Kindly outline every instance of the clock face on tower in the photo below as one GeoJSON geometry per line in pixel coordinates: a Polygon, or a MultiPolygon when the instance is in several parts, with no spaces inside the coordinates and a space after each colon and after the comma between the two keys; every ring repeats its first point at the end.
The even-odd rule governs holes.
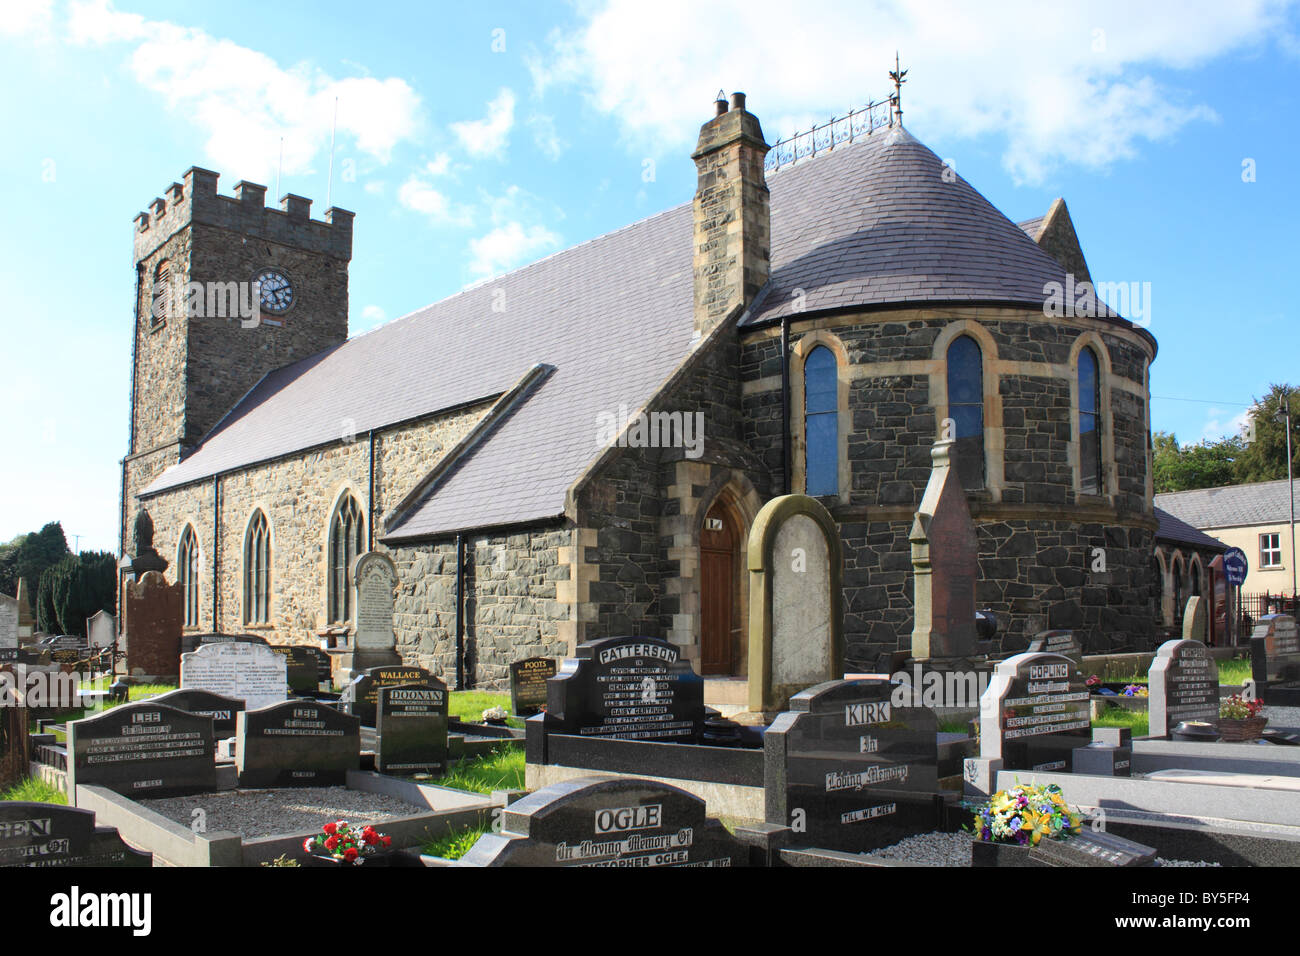
{"type": "Polygon", "coordinates": [[[290,309],[294,301],[295,292],[289,280],[280,272],[273,270],[265,270],[257,275],[256,280],[259,284],[262,311],[281,316],[290,309]]]}

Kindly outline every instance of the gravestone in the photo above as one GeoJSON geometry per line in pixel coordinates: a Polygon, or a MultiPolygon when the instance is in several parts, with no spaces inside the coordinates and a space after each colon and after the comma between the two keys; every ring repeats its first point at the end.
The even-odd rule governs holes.
{"type": "Polygon", "coordinates": [[[546,731],[605,739],[692,742],[698,739],[704,720],[703,682],[675,645],[650,637],[610,637],[578,645],[575,658],[566,659],[558,675],[548,681],[546,731]]]}
{"type": "Polygon", "coordinates": [[[1056,654],[1067,657],[1078,666],[1082,665],[1083,650],[1073,630],[1050,630],[1038,633],[1030,643],[1026,653],[1047,653],[1056,654]]]}
{"type": "Polygon", "coordinates": [[[366,552],[358,557],[354,563],[352,580],[354,589],[355,629],[352,669],[355,674],[376,667],[402,664],[401,657],[396,651],[396,637],[393,625],[395,591],[398,581],[396,566],[389,556],[381,552],[366,552]]]}
{"type": "Polygon", "coordinates": [[[967,659],[976,656],[979,651],[975,621],[975,595],[978,572],[978,542],[967,499],[954,459],[954,440],[940,440],[931,449],[932,470],[909,535],[912,557],[914,597],[914,625],[912,637],[912,659],[920,661],[947,658],[967,659]]]}
{"type": "Polygon", "coordinates": [[[787,494],[770,500],[758,513],[751,528],[748,547],[750,596],[748,686],[749,710],[752,715],[773,715],[785,708],[790,696],[808,687],[843,676],[842,552],[838,528],[827,509],[813,497],[787,494]]]}
{"type": "Polygon", "coordinates": [[[0,594],[0,649],[16,649],[19,645],[18,637],[19,631],[19,614],[18,603],[15,598],[0,594]]]}
{"type": "Polygon", "coordinates": [[[41,645],[50,652],[50,662],[60,664],[74,664],[85,660],[91,655],[91,650],[84,642],[83,638],[72,635],[57,635],[41,645]]]}
{"type": "Polygon", "coordinates": [[[458,865],[474,867],[563,867],[586,866],[615,867],[738,867],[748,865],[748,848],[732,837],[718,820],[707,817],[705,801],[673,786],[640,779],[579,778],[542,788],[504,809],[501,832],[483,834],[458,865]]]}
{"type": "Polygon", "coordinates": [[[259,788],[343,785],[346,781],[346,771],[360,769],[360,720],[334,708],[316,702],[292,700],[259,709],[240,712],[237,717],[236,765],[240,788],[259,788]]]}
{"type": "Polygon", "coordinates": [[[129,676],[147,681],[174,682],[178,673],[183,607],[183,588],[179,585],[169,585],[159,571],[148,571],[140,580],[126,583],[125,620],[123,637],[126,672],[129,676]]]}
{"type": "Polygon", "coordinates": [[[245,701],[246,710],[256,709],[283,701],[287,698],[286,656],[276,653],[267,645],[234,641],[201,645],[197,650],[181,655],[181,685],[182,689],[199,689],[245,701]]]}
{"type": "Polygon", "coordinates": [[[95,716],[67,723],[68,791],[73,794],[78,784],[95,784],[133,798],[178,795],[216,790],[213,719],[147,700],[113,708],[95,716]]]}
{"type": "Polygon", "coordinates": [[[1252,674],[1258,696],[1267,704],[1282,706],[1300,706],[1300,640],[1295,617],[1283,614],[1271,614],[1260,617],[1251,636],[1252,674]]]}
{"type": "Polygon", "coordinates": [[[377,718],[378,691],[380,687],[407,684],[433,684],[437,679],[425,669],[409,665],[372,667],[363,674],[356,677],[344,691],[339,703],[348,713],[359,718],[363,726],[375,727],[377,718]]]}
{"type": "Polygon", "coordinates": [[[441,680],[433,679],[427,684],[408,684],[379,687],[376,726],[376,763],[378,772],[405,775],[417,773],[441,774],[446,770],[448,755],[448,697],[446,685],[441,680]]]}
{"type": "Polygon", "coordinates": [[[1075,663],[1060,655],[1041,653],[1023,653],[998,663],[991,683],[980,700],[980,757],[986,760],[1000,760],[1002,770],[1021,770],[1070,772],[1072,765],[1072,751],[1091,743],[1090,695],[1084,679],[1075,663]]]}
{"type": "Polygon", "coordinates": [[[264,637],[248,634],[219,634],[215,633],[201,634],[188,633],[183,635],[181,643],[182,653],[188,653],[198,649],[201,645],[216,643],[249,643],[270,646],[268,641],[264,637]]]}
{"type": "Polygon", "coordinates": [[[233,736],[236,731],[236,720],[238,713],[246,709],[245,701],[199,689],[179,689],[149,699],[149,702],[168,706],[193,714],[209,717],[213,722],[214,733],[217,739],[233,736]]]}
{"type": "Polygon", "coordinates": [[[791,697],[790,710],[780,715],[764,734],[764,786],[767,823],[795,828],[808,846],[858,852],[889,846],[908,836],[932,831],[942,826],[938,779],[937,720],[932,709],[900,705],[893,699],[895,687],[889,680],[836,680],[817,685],[791,697]]]}
{"type": "Polygon", "coordinates": [[[1149,670],[1149,735],[1167,739],[1181,721],[1203,721],[1217,726],[1219,718],[1219,678],[1217,665],[1201,641],[1184,639],[1167,641],[1160,646],[1149,670]]]}
{"type": "Polygon", "coordinates": [[[271,645],[271,650],[285,658],[286,668],[286,681],[288,690],[295,693],[311,693],[318,690],[318,663],[315,657],[311,655],[309,649],[301,645],[271,645]]]}
{"type": "Polygon", "coordinates": [[[136,850],[123,841],[114,827],[96,827],[94,811],[46,803],[13,801],[0,803],[0,867],[151,867],[153,854],[136,850]]]}
{"type": "Polygon", "coordinates": [[[19,578],[17,588],[16,598],[18,609],[18,638],[20,644],[28,643],[34,638],[35,620],[30,603],[27,584],[25,578],[19,578]]]}
{"type": "Polygon", "coordinates": [[[1186,602],[1183,618],[1182,636],[1184,640],[1192,640],[1205,644],[1208,640],[1209,633],[1207,611],[1204,599],[1200,596],[1192,595],[1186,602]]]}
{"type": "Polygon", "coordinates": [[[87,620],[87,638],[89,645],[93,648],[104,648],[112,646],[116,639],[116,620],[114,616],[106,611],[100,610],[87,620]]]}
{"type": "Polygon", "coordinates": [[[547,681],[557,674],[557,662],[552,658],[534,657],[513,662],[509,667],[509,673],[512,713],[520,717],[535,715],[547,702],[547,681]]]}
{"type": "Polygon", "coordinates": [[[324,684],[326,688],[332,687],[332,663],[330,655],[320,648],[309,645],[302,645],[303,651],[313,660],[316,671],[315,679],[317,688],[324,684]]]}

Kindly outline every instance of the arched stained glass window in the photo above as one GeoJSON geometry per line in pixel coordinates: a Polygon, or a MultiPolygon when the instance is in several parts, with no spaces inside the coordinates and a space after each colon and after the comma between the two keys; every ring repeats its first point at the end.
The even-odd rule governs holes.
{"type": "Polygon", "coordinates": [[[351,583],[349,577],[353,563],[364,548],[364,530],[360,506],[353,495],[347,494],[340,501],[331,521],[329,539],[328,606],[330,624],[340,624],[348,622],[353,616],[351,583]]]}
{"type": "Polygon", "coordinates": [[[264,514],[259,508],[250,521],[246,536],[244,559],[245,564],[244,579],[244,620],[246,624],[269,623],[269,612],[271,577],[271,552],[269,526],[264,514]]]}
{"type": "Polygon", "coordinates": [[[183,606],[183,627],[197,627],[199,623],[199,552],[197,538],[192,525],[187,525],[182,534],[178,550],[178,583],[182,586],[183,606]]]}
{"type": "Polygon", "coordinates": [[[958,472],[963,488],[969,490],[982,489],[985,485],[984,422],[984,404],[982,354],[979,346],[971,336],[961,335],[950,344],[947,353],[948,417],[954,421],[958,472]]]}
{"type": "Polygon", "coordinates": [[[1086,347],[1079,353],[1078,366],[1078,399],[1079,411],[1078,428],[1080,475],[1080,487],[1083,494],[1100,495],[1102,490],[1102,470],[1100,436],[1100,394],[1097,356],[1090,347],[1086,347]]]}
{"type": "Polygon", "coordinates": [[[808,355],[804,363],[805,413],[805,493],[810,496],[838,495],[839,451],[838,389],[837,362],[832,350],[824,346],[816,346],[808,355]]]}

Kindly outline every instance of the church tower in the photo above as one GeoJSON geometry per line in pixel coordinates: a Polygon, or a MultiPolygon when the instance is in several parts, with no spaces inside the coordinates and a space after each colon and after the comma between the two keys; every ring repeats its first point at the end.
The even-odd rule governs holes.
{"type": "Polygon", "coordinates": [[[351,257],[353,213],[333,207],[321,221],[310,219],[310,200],[291,194],[282,197],[279,209],[265,206],[265,186],[240,181],[231,197],[217,194],[218,173],[194,167],[135,219],[136,292],[129,449],[123,462],[121,540],[124,554],[129,546],[128,522],[135,513],[134,496],[166,468],[182,459],[265,374],[346,341],[348,324],[348,264],[351,257]]]}

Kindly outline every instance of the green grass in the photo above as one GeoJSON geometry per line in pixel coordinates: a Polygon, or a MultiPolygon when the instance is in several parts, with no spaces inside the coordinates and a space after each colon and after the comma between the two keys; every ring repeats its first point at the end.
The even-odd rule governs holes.
{"type": "MultiPolygon", "coordinates": [[[[480,691],[454,691],[449,694],[449,714],[453,718],[469,722],[482,722],[482,712],[495,707],[500,707],[509,714],[511,706],[510,695],[480,691]]],[[[511,716],[506,725],[523,729],[523,722],[511,716]]]]}
{"type": "Polygon", "coordinates": [[[482,835],[487,833],[489,828],[485,825],[465,829],[442,837],[424,844],[421,849],[424,854],[452,860],[460,859],[468,852],[482,835]]]}
{"type": "Polygon", "coordinates": [[[942,720],[938,724],[938,731],[942,733],[955,733],[968,734],[970,730],[968,721],[942,720]]]}
{"type": "Polygon", "coordinates": [[[489,794],[495,790],[525,790],[525,756],[522,748],[503,746],[484,756],[462,761],[443,777],[429,781],[433,784],[476,793],[489,794]]]}
{"type": "Polygon", "coordinates": [[[1092,727],[1126,727],[1130,728],[1134,736],[1146,736],[1149,732],[1149,713],[1145,711],[1130,711],[1116,706],[1103,711],[1101,715],[1092,721],[1092,727]]]}
{"type": "Polygon", "coordinates": [[[22,801],[39,802],[63,805],[68,803],[67,796],[59,790],[37,777],[29,777],[18,784],[0,793],[0,801],[22,801]]]}
{"type": "MultiPolygon", "coordinates": [[[[1217,661],[1220,685],[1240,685],[1252,676],[1251,661],[1247,658],[1233,658],[1235,659],[1217,661]]],[[[1144,672],[1134,672],[1126,667],[1123,671],[1106,668],[1098,676],[1106,683],[1148,683],[1148,674],[1144,672]]]]}

